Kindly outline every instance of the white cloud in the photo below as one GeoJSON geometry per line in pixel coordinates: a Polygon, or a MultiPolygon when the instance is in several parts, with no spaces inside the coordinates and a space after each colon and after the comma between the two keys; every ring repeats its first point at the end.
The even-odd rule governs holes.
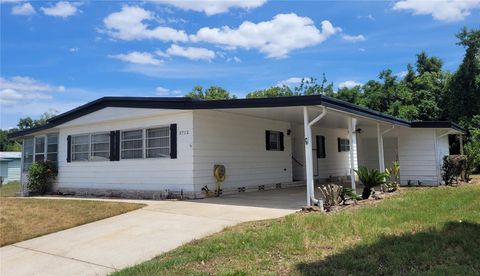
{"type": "Polygon", "coordinates": [[[352,42],[356,42],[365,41],[366,39],[363,35],[359,34],[361,35],[351,36],[353,35],[348,35],[344,34],[343,36],[342,34],[342,38],[347,41],[352,42]]]}
{"type": "Polygon", "coordinates": [[[130,6],[124,5],[121,10],[121,11],[109,14],[104,20],[104,23],[107,33],[114,38],[124,40],[131,40],[154,39],[165,41],[188,41],[188,36],[184,31],[162,26],[158,26],[154,28],[150,28],[144,21],[151,21],[156,19],[154,15],[149,11],[137,6],[130,6]]]}
{"type": "Polygon", "coordinates": [[[117,59],[123,61],[131,63],[149,65],[157,65],[161,63],[163,61],[156,59],[152,54],[145,52],[141,52],[133,51],[126,54],[124,54],[110,55],[109,57],[117,59]]]}
{"type": "Polygon", "coordinates": [[[69,47],[69,52],[74,53],[78,52],[79,50],[79,48],[75,47],[71,47],[70,49],[69,47]]]}
{"type": "Polygon", "coordinates": [[[4,78],[0,77],[0,104],[5,105],[13,105],[25,100],[31,100],[48,99],[52,98],[52,93],[59,92],[65,92],[65,86],[52,86],[38,81],[32,78],[28,77],[19,76],[15,76],[10,78],[4,78]]]}
{"type": "MultiPolygon", "coordinates": [[[[214,57],[215,59],[215,52],[207,49],[206,48],[188,47],[182,47],[175,44],[173,44],[166,50],[166,55],[173,56],[178,56],[187,58],[193,60],[206,60],[211,61],[214,57]]],[[[162,51],[157,51],[157,54],[160,54],[160,56],[164,55],[165,53],[161,52],[162,51]]]]}
{"type": "Polygon", "coordinates": [[[338,84],[338,87],[341,88],[352,88],[356,86],[360,86],[363,84],[355,81],[349,80],[346,81],[342,82],[338,84]]]}
{"type": "Polygon", "coordinates": [[[32,5],[29,3],[24,3],[22,4],[16,5],[12,7],[12,14],[14,15],[18,15],[27,16],[35,14],[36,12],[32,5]]]}
{"type": "Polygon", "coordinates": [[[228,12],[232,8],[251,9],[259,7],[266,3],[266,0],[201,0],[189,1],[167,0],[148,0],[151,2],[170,5],[184,10],[191,10],[199,12],[203,12],[207,15],[213,15],[221,13],[228,12]]]}
{"type": "Polygon", "coordinates": [[[243,22],[237,29],[233,29],[227,26],[220,28],[211,28],[205,27],[200,29],[195,35],[189,36],[193,42],[205,42],[212,43],[232,49],[238,48],[251,49],[257,49],[271,58],[282,58],[287,57],[288,53],[296,49],[300,49],[321,43],[327,39],[332,35],[340,31],[340,28],[336,28],[328,21],[323,21],[321,24],[322,31],[316,28],[313,21],[307,17],[300,17],[293,13],[288,14],[278,14],[270,21],[255,23],[248,21],[243,22]]]}
{"type": "Polygon", "coordinates": [[[58,17],[67,18],[67,17],[75,15],[78,11],[77,6],[66,1],[59,1],[61,2],[57,2],[54,6],[46,7],[41,7],[41,9],[45,15],[58,17]]]}
{"type": "Polygon", "coordinates": [[[181,96],[182,92],[181,90],[173,90],[163,87],[160,86],[156,87],[156,92],[155,94],[159,96],[174,96],[176,97],[181,96]]]}
{"type": "Polygon", "coordinates": [[[302,79],[308,79],[305,77],[293,77],[286,79],[279,82],[278,82],[276,86],[294,86],[299,85],[302,81],[302,79]]]}
{"type": "Polygon", "coordinates": [[[239,57],[235,56],[232,57],[230,58],[231,57],[227,58],[227,62],[230,62],[241,63],[241,59],[239,57]]]}
{"type": "Polygon", "coordinates": [[[406,70],[402,71],[401,71],[395,74],[395,76],[397,76],[401,78],[404,78],[408,73],[408,71],[406,70]]]}
{"type": "Polygon", "coordinates": [[[357,16],[357,19],[368,19],[372,21],[375,21],[375,17],[371,14],[367,14],[369,15],[361,15],[357,16]]]}
{"type": "Polygon", "coordinates": [[[395,3],[393,7],[394,10],[407,10],[412,11],[414,15],[426,15],[430,14],[434,19],[444,21],[461,21],[471,13],[471,10],[480,8],[480,0],[443,0],[429,1],[407,0],[402,0],[395,3]]]}

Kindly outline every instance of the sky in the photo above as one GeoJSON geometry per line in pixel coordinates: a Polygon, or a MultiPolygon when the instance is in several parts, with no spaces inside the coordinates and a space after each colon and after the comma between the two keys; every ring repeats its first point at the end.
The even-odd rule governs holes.
{"type": "Polygon", "coordinates": [[[400,78],[404,75],[407,63],[414,63],[416,54],[422,51],[441,58],[444,62],[444,69],[454,71],[463,59],[464,49],[456,44],[455,34],[463,27],[478,28],[480,24],[480,0],[461,1],[449,0],[425,1],[400,0],[392,1],[322,1],[212,0],[184,1],[162,0],[127,1],[38,1],[0,0],[0,106],[0,128],[15,127],[19,119],[28,116],[37,118],[45,111],[64,112],[88,102],[104,96],[150,96],[177,97],[185,95],[195,86],[220,86],[241,98],[249,92],[278,85],[296,86],[303,77],[313,77],[321,80],[323,72],[336,88],[344,86],[351,87],[377,78],[381,70],[389,68],[400,78]]]}

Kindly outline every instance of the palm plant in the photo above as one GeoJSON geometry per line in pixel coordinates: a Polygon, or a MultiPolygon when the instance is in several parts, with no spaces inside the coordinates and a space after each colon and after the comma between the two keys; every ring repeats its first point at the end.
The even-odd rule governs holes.
{"type": "Polygon", "coordinates": [[[367,199],[370,197],[372,188],[378,185],[385,183],[385,180],[387,176],[384,172],[380,172],[380,171],[376,169],[372,169],[370,170],[366,167],[361,166],[358,170],[355,170],[360,180],[364,186],[363,192],[362,193],[362,197],[363,199],[367,199]]]}

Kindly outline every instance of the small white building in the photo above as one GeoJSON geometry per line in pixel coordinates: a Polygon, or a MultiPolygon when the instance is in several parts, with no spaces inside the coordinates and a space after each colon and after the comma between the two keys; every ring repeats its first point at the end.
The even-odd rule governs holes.
{"type": "MultiPolygon", "coordinates": [[[[232,193],[308,184],[309,191],[314,179],[325,181],[330,178],[343,177],[355,187],[354,167],[362,166],[383,170],[395,160],[399,161],[401,168],[401,184],[438,185],[441,181],[441,167],[442,157],[449,154],[448,134],[461,134],[465,131],[452,122],[411,122],[328,97],[318,95],[275,98],[220,100],[207,101],[187,98],[104,97],[52,118],[46,125],[11,134],[10,138],[23,140],[22,171],[26,172],[31,164],[38,160],[50,160],[58,164],[58,175],[55,190],[63,193],[94,194],[154,198],[166,190],[192,198],[204,197],[203,186],[214,191],[216,183],[213,174],[214,165],[220,164],[226,167],[226,178],[222,185],[223,193],[232,193]]],[[[21,180],[25,182],[25,172],[21,180]]]]}

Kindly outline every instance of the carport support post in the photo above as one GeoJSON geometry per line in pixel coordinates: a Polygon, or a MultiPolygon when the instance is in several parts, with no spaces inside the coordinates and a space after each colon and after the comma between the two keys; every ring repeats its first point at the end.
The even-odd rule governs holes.
{"type": "Polygon", "coordinates": [[[304,115],[304,133],[305,139],[304,137],[305,147],[305,157],[306,175],[307,197],[307,206],[311,206],[311,196],[310,183],[313,182],[313,162],[312,158],[311,131],[309,124],[308,110],[307,107],[303,107],[304,115]]]}
{"type": "Polygon", "coordinates": [[[383,142],[383,136],[380,129],[380,124],[377,123],[377,138],[378,146],[379,164],[379,170],[380,172],[384,172],[385,170],[384,153],[383,142]]]}
{"type": "Polygon", "coordinates": [[[350,168],[351,186],[352,190],[356,193],[355,173],[354,170],[354,154],[353,149],[354,151],[353,144],[353,135],[355,130],[354,129],[353,122],[353,118],[349,117],[351,118],[348,118],[348,130],[349,134],[350,152],[349,150],[350,158],[350,168]]]}

